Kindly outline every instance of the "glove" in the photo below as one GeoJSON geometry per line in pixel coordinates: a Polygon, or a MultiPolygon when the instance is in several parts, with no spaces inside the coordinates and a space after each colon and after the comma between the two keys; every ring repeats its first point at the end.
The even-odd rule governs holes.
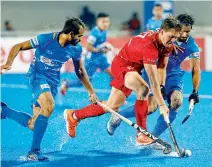
{"type": "Polygon", "coordinates": [[[194,88],[193,90],[189,97],[189,103],[192,98],[194,100],[194,104],[199,103],[199,99],[198,90],[197,92],[194,88]]]}
{"type": "Polygon", "coordinates": [[[165,97],[166,95],[166,90],[164,85],[160,85],[161,91],[162,96],[165,97]]]}

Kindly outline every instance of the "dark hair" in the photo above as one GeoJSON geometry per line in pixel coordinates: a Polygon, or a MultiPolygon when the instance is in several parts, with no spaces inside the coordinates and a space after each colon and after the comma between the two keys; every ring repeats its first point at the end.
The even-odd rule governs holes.
{"type": "Polygon", "coordinates": [[[97,19],[100,18],[109,17],[109,15],[105,13],[100,13],[97,15],[97,19]]]}
{"type": "Polygon", "coordinates": [[[163,4],[157,3],[153,6],[156,7],[162,7],[160,8],[164,7],[161,5],[163,4]]]}
{"type": "Polygon", "coordinates": [[[192,27],[195,21],[195,20],[192,15],[188,15],[186,12],[185,14],[181,14],[177,16],[177,18],[180,22],[182,25],[191,26],[192,27]]]}
{"type": "Polygon", "coordinates": [[[78,18],[74,17],[71,18],[67,20],[66,20],[65,24],[61,33],[63,33],[67,34],[71,32],[73,32],[75,35],[79,33],[80,26],[82,26],[84,28],[86,27],[82,20],[78,18]]]}
{"type": "Polygon", "coordinates": [[[163,30],[167,31],[171,29],[173,29],[178,32],[181,31],[182,27],[182,24],[178,21],[180,20],[178,20],[172,16],[169,16],[165,19],[164,19],[163,23],[162,21],[161,29],[165,29],[163,30]]]}
{"type": "Polygon", "coordinates": [[[7,20],[3,23],[6,25],[10,24],[10,22],[11,21],[7,20]]]}

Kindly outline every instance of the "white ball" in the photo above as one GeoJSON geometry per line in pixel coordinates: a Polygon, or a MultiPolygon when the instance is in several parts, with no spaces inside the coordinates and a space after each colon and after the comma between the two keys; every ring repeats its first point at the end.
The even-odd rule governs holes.
{"type": "Polygon", "coordinates": [[[186,157],[190,157],[192,154],[191,150],[185,150],[185,155],[186,157]]]}

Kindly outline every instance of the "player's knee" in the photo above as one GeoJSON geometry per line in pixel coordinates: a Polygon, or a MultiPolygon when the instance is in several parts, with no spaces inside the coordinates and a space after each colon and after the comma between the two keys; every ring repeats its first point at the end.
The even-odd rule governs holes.
{"type": "Polygon", "coordinates": [[[136,92],[137,96],[143,98],[147,98],[149,94],[149,87],[146,85],[141,84],[136,90],[136,92]]]}
{"type": "MultiPolygon", "coordinates": [[[[120,106],[120,105],[114,102],[107,102],[107,104],[106,105],[110,108],[116,111],[118,111],[120,106]]],[[[107,109],[103,109],[106,111],[107,111],[107,109]]]]}
{"type": "Polygon", "coordinates": [[[48,100],[45,105],[44,108],[45,112],[49,114],[50,116],[53,111],[55,106],[55,105],[53,100],[48,100]]]}
{"type": "Polygon", "coordinates": [[[177,111],[182,104],[183,100],[182,93],[177,91],[175,92],[174,93],[171,98],[171,102],[170,107],[172,110],[177,111]]]}

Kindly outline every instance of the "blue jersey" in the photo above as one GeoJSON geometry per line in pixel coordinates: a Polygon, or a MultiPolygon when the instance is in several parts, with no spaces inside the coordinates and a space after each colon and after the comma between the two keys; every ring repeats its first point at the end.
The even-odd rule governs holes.
{"type": "Polygon", "coordinates": [[[146,26],[148,30],[156,30],[161,27],[161,25],[164,19],[156,20],[155,21],[154,17],[153,17],[149,19],[146,26]]]}
{"type": "Polygon", "coordinates": [[[194,37],[189,36],[186,42],[182,42],[180,43],[176,41],[175,40],[175,44],[184,48],[185,48],[184,53],[183,53],[179,51],[178,50],[178,54],[175,56],[176,55],[172,52],[169,57],[169,60],[167,68],[167,74],[172,71],[181,71],[181,64],[187,57],[192,58],[200,58],[200,54],[199,49],[197,44],[193,38],[194,37]]]}
{"type": "MultiPolygon", "coordinates": [[[[92,44],[94,46],[92,47],[98,48],[102,48],[104,45],[107,39],[107,31],[103,31],[99,30],[99,28],[98,27],[94,27],[91,31],[89,36],[87,42],[92,44]]],[[[102,55],[102,53],[97,53],[89,52],[88,55],[88,57],[94,58],[100,54],[102,55]]]]}
{"type": "Polygon", "coordinates": [[[49,84],[57,87],[60,81],[60,71],[63,64],[71,58],[74,60],[78,60],[81,59],[82,48],[80,44],[78,44],[74,46],[70,44],[66,45],[63,47],[59,44],[58,39],[58,37],[59,33],[50,33],[46,34],[41,34],[34,38],[30,40],[31,44],[32,47],[36,49],[33,61],[31,62],[30,67],[28,73],[29,78],[30,77],[31,81],[35,79],[45,79],[49,84]]]}

